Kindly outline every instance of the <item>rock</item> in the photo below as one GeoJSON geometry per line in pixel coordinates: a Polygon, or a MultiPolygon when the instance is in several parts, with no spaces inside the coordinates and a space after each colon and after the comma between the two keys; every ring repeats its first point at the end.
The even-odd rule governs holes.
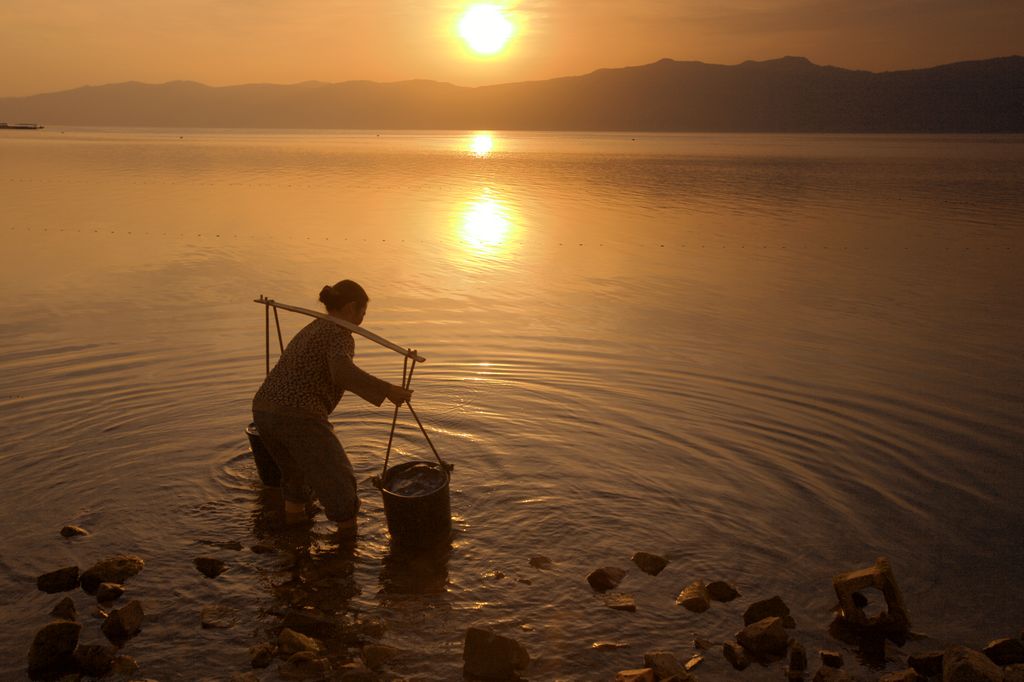
{"type": "Polygon", "coordinates": [[[992,641],[983,649],[983,653],[996,664],[1000,666],[1006,666],[1020,663],[1024,663],[1024,643],[1020,640],[1012,638],[1003,638],[992,641]]]}
{"type": "Polygon", "coordinates": [[[780,655],[784,653],[788,645],[789,638],[782,624],[781,618],[775,617],[768,617],[747,626],[736,635],[737,641],[756,658],[765,658],[775,655],[780,655]]]}
{"type": "Polygon", "coordinates": [[[353,661],[341,666],[336,672],[336,678],[342,682],[379,682],[379,677],[361,662],[353,661]]]}
{"type": "Polygon", "coordinates": [[[784,628],[788,629],[792,629],[796,628],[796,624],[795,620],[792,615],[787,615],[782,617],[782,621],[784,628]]]}
{"type": "Polygon", "coordinates": [[[140,631],[144,615],[143,609],[139,600],[132,600],[123,607],[111,611],[101,627],[103,633],[113,644],[118,645],[133,637],[140,631]]]}
{"type": "Polygon", "coordinates": [[[273,661],[277,654],[277,647],[270,643],[264,642],[250,648],[250,661],[253,668],[267,668],[273,661]]]}
{"type": "Polygon", "coordinates": [[[909,617],[889,561],[884,557],[879,557],[873,566],[833,576],[833,586],[839,601],[841,614],[843,618],[858,626],[885,625],[906,633],[910,627],[909,617]],[[859,591],[867,588],[873,588],[882,592],[886,605],[886,610],[874,617],[868,617],[863,610],[868,602],[859,591]]]}
{"type": "Polygon", "coordinates": [[[385,633],[387,628],[385,622],[378,618],[363,618],[356,623],[357,629],[362,636],[373,639],[380,639],[385,633]]]}
{"type": "Polygon", "coordinates": [[[693,645],[695,649],[700,650],[706,650],[710,649],[714,646],[714,642],[710,640],[704,638],[696,637],[693,641],[693,645]]]}
{"type": "Polygon", "coordinates": [[[363,661],[367,667],[373,670],[378,670],[391,660],[400,654],[401,650],[390,646],[375,644],[368,644],[363,646],[361,653],[363,661]]]}
{"type": "Polygon", "coordinates": [[[1003,682],[1024,682],[1024,664],[1014,664],[1004,668],[1004,673],[1003,682]]]}
{"type": "Polygon", "coordinates": [[[666,680],[674,676],[681,680],[691,679],[685,668],[674,655],[667,651],[653,651],[644,654],[644,666],[653,669],[656,680],[666,680]]]}
{"type": "Polygon", "coordinates": [[[75,589],[79,584],[79,568],[76,566],[69,566],[41,575],[37,577],[37,588],[41,591],[51,594],[75,589]]]}
{"type": "Polygon", "coordinates": [[[112,662],[112,672],[118,675],[129,676],[133,675],[140,667],[133,657],[126,655],[115,656],[112,662]]]}
{"type": "Polygon", "coordinates": [[[936,677],[941,676],[943,665],[943,651],[935,651],[914,655],[908,656],[908,666],[924,677],[936,677]]]}
{"type": "Polygon", "coordinates": [[[676,599],[676,604],[680,605],[693,612],[698,613],[704,612],[710,608],[710,596],[703,581],[697,580],[684,587],[676,599]]]}
{"type": "Polygon", "coordinates": [[[605,597],[604,602],[607,607],[616,610],[634,612],[636,611],[636,604],[634,596],[623,594],[612,594],[605,597]]]}
{"type": "Polygon", "coordinates": [[[249,547],[252,553],[259,554],[276,554],[278,550],[272,545],[268,543],[256,543],[249,547]]]}
{"type": "Polygon", "coordinates": [[[819,650],[819,655],[823,666],[834,668],[843,668],[843,658],[841,653],[833,650],[819,650]]]}
{"type": "Polygon", "coordinates": [[[210,557],[198,557],[194,559],[194,564],[199,571],[209,578],[215,578],[227,570],[227,564],[221,560],[210,557]]]}
{"type": "Polygon", "coordinates": [[[782,671],[789,682],[798,682],[803,680],[806,672],[805,670],[798,670],[794,669],[789,666],[785,666],[782,671]]]}
{"type": "Polygon", "coordinates": [[[95,594],[100,584],[105,582],[109,583],[124,584],[129,578],[138,574],[144,568],[144,561],[137,556],[119,555],[100,561],[81,575],[81,586],[84,591],[91,595],[95,594]]]}
{"type": "Polygon", "coordinates": [[[73,600],[69,597],[65,597],[50,611],[51,615],[64,620],[75,621],[77,616],[77,611],[73,600]]]}
{"type": "Polygon", "coordinates": [[[309,651],[301,651],[295,653],[288,658],[286,662],[279,667],[277,672],[280,677],[292,680],[321,679],[330,672],[330,664],[326,658],[319,657],[316,653],[309,651]]]}
{"type": "Polygon", "coordinates": [[[464,662],[463,672],[467,675],[472,675],[486,679],[504,680],[517,678],[516,671],[523,670],[529,665],[530,657],[525,648],[513,639],[499,635],[483,628],[472,627],[467,629],[464,642],[463,658],[464,662]]]}
{"type": "Polygon", "coordinates": [[[111,672],[116,648],[99,645],[81,645],[74,651],[74,657],[79,671],[86,675],[94,677],[103,677],[111,672]]]}
{"type": "Polygon", "coordinates": [[[694,654],[684,665],[685,671],[690,671],[704,661],[704,657],[698,654],[694,654]]]}
{"type": "Polygon", "coordinates": [[[587,577],[588,582],[594,590],[601,591],[605,591],[617,587],[626,574],[625,570],[615,567],[602,567],[591,572],[587,577]]]}
{"type": "Polygon", "coordinates": [[[642,668],[638,669],[623,670],[616,673],[615,682],[657,682],[652,668],[642,668]]]}
{"type": "Polygon", "coordinates": [[[750,661],[745,652],[739,644],[731,641],[726,641],[723,645],[723,657],[737,670],[742,671],[750,665],[750,661]]]}
{"type": "Polygon", "coordinates": [[[548,570],[552,568],[553,562],[548,557],[541,555],[530,557],[529,562],[530,566],[542,570],[548,570]]]}
{"type": "MultiPolygon", "coordinates": [[[[336,636],[340,629],[340,624],[337,620],[333,619],[318,611],[294,609],[285,613],[282,622],[283,627],[315,638],[326,639],[336,636]]],[[[365,628],[361,626],[362,633],[373,638],[379,638],[384,632],[374,635],[365,628]]]]}
{"type": "Polygon", "coordinates": [[[626,647],[630,645],[624,643],[605,641],[597,641],[592,643],[591,647],[596,650],[603,651],[610,650],[614,650],[626,647]]]}
{"type": "Polygon", "coordinates": [[[280,633],[278,639],[278,645],[279,653],[289,656],[294,653],[306,651],[307,652],[317,653],[321,652],[323,648],[321,644],[318,640],[285,627],[280,633]]]}
{"type": "Polygon", "coordinates": [[[84,536],[89,535],[89,532],[79,526],[67,525],[61,529],[60,534],[67,539],[75,536],[84,536]]]}
{"type": "Polygon", "coordinates": [[[822,665],[815,674],[813,678],[813,682],[847,682],[851,679],[844,669],[822,665]]]}
{"type": "Polygon", "coordinates": [[[725,581],[713,581],[707,584],[706,588],[711,599],[720,602],[729,602],[741,595],[733,585],[725,581]]]}
{"type": "Polygon", "coordinates": [[[789,652],[789,662],[788,666],[790,670],[797,671],[806,671],[808,662],[805,647],[799,642],[794,640],[790,643],[789,652]]]}
{"type": "Polygon", "coordinates": [[[81,630],[81,624],[68,621],[56,621],[45,626],[36,633],[28,653],[28,674],[32,679],[58,677],[62,674],[74,671],[76,666],[74,656],[81,630]]]}
{"type": "Polygon", "coordinates": [[[904,670],[888,673],[880,677],[878,682],[926,682],[926,679],[920,675],[919,675],[913,668],[908,668],[904,670]]]}
{"type": "Polygon", "coordinates": [[[668,565],[669,561],[663,557],[645,552],[635,552],[631,559],[641,570],[653,576],[657,575],[668,565]]]}
{"type": "Polygon", "coordinates": [[[125,589],[121,584],[105,582],[98,585],[96,592],[96,597],[98,602],[114,602],[124,594],[125,589]]]}
{"type": "Polygon", "coordinates": [[[749,625],[769,617],[774,617],[783,618],[790,615],[790,611],[788,607],[779,596],[774,596],[768,599],[755,602],[748,606],[743,615],[744,625],[749,625]]]}
{"type": "Polygon", "coordinates": [[[1003,674],[1000,668],[981,652],[962,646],[955,645],[945,649],[943,659],[943,682],[998,682],[1002,680],[1003,674]]]}
{"type": "Polygon", "coordinates": [[[225,605],[209,605],[202,608],[201,613],[201,627],[205,629],[226,629],[234,626],[238,620],[236,612],[233,608],[225,605]]]}

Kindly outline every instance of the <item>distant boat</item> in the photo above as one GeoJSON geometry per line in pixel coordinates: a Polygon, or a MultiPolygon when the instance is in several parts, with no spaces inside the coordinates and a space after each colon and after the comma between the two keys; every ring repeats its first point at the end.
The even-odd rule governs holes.
{"type": "Polygon", "coordinates": [[[32,130],[43,129],[44,125],[33,123],[19,123],[9,124],[4,122],[0,122],[0,129],[11,129],[32,130]]]}

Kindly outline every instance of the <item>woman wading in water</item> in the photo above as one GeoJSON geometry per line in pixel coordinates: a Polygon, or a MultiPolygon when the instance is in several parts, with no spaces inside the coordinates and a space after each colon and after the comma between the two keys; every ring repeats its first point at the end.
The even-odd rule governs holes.
{"type": "MultiPolygon", "coordinates": [[[[354,537],[359,503],[352,467],[328,419],[347,389],[378,407],[386,398],[397,406],[410,398],[412,392],[366,373],[353,363],[354,341],[351,332],[327,320],[314,319],[291,340],[255,395],[253,401],[253,417],[262,441],[281,471],[286,521],[291,524],[307,522],[305,486],[309,486],[321,503],[328,519],[335,521],[342,536],[354,537]]],[[[332,286],[325,286],[318,295],[329,315],[359,325],[364,318],[369,298],[362,287],[353,281],[343,280],[332,286]]]]}

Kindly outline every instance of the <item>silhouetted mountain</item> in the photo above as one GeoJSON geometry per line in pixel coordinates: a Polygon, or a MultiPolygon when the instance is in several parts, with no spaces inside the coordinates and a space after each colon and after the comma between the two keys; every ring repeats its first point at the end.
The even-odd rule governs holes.
{"type": "Polygon", "coordinates": [[[256,84],[214,88],[185,80],[156,85],[128,82],[18,98],[0,98],[0,120],[41,122],[50,125],[280,128],[602,130],[790,132],[1024,132],[1024,57],[1009,57],[957,63],[925,69],[876,73],[818,66],[799,56],[728,66],[665,59],[645,66],[599,70],[586,75],[472,88],[421,80],[390,83],[355,81],[334,84],[311,82],[289,85],[256,84]]]}

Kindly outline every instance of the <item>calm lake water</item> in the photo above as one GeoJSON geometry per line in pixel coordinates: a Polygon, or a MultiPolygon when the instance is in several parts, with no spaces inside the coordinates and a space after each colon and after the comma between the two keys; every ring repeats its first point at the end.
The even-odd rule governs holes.
{"type": "MultiPolygon", "coordinates": [[[[1024,138],[998,137],[289,132],[49,129],[0,136],[0,477],[5,483],[0,518],[0,678],[20,679],[31,638],[60,597],[35,590],[37,574],[126,552],[144,557],[147,568],[126,586],[150,614],[142,632],[125,647],[147,677],[162,680],[224,678],[250,669],[248,647],[270,638],[286,609],[309,607],[405,652],[388,665],[396,677],[459,680],[464,629],[479,624],[519,639],[532,655],[531,680],[598,680],[641,664],[644,651],[663,648],[689,659],[694,635],[720,642],[733,637],[750,602],[778,594],[790,605],[815,669],[817,647],[840,649],[857,672],[854,650],[828,637],[833,575],[889,556],[921,640],[903,653],[960,642],[976,647],[1021,630],[1024,508],[1024,138]],[[360,281],[372,296],[365,326],[428,358],[415,372],[415,404],[441,454],[454,464],[452,501],[456,532],[450,551],[413,559],[391,552],[378,492],[365,480],[379,472],[392,413],[347,395],[332,419],[363,484],[359,548],[353,560],[337,555],[322,514],[312,532],[282,530],[256,476],[244,434],[252,395],[264,375],[264,312],[257,295],[313,309],[320,286],[346,277],[360,281]],[[681,587],[698,578],[733,580],[743,596],[698,615],[673,604],[681,587]],[[583,578],[605,564],[631,569],[619,590],[637,598],[635,614],[608,609],[583,578]],[[236,608],[239,623],[228,630],[201,630],[199,611],[212,603],[236,608]],[[672,560],[657,578],[641,573],[629,560],[640,549],[672,560]],[[231,570],[209,581],[191,563],[203,554],[227,560],[231,570]],[[282,553],[261,555],[209,543],[273,543],[282,553]],[[92,535],[67,541],[57,533],[68,522],[84,526],[92,535]],[[540,553],[555,563],[542,572],[527,562],[540,553]],[[600,639],[626,645],[607,652],[591,648],[600,639]]],[[[360,338],[356,358],[365,369],[398,383],[402,357],[360,338]]],[[[716,648],[698,670],[704,679],[779,679],[781,664],[734,673],[716,648]]],[[[431,457],[407,411],[396,434],[397,460],[431,457]]],[[[93,599],[75,590],[84,643],[102,642],[93,599]]],[[[285,342],[308,319],[282,312],[285,342]]],[[[331,640],[335,664],[355,654],[331,640]]],[[[275,663],[260,679],[278,679],[275,663]]]]}

